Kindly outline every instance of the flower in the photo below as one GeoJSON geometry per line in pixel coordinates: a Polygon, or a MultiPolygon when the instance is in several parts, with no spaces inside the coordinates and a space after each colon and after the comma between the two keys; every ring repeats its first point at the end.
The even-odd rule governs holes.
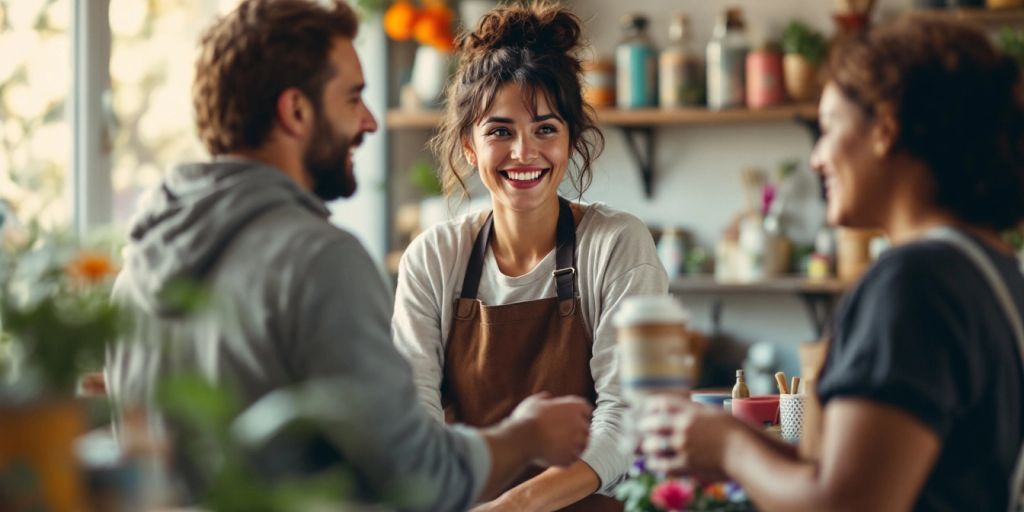
{"type": "Polygon", "coordinates": [[[694,489],[690,483],[680,480],[667,480],[658,484],[652,489],[650,499],[652,504],[662,510],[675,512],[684,510],[692,501],[694,497],[694,489]]]}
{"type": "Polygon", "coordinates": [[[0,253],[0,320],[3,334],[12,344],[8,349],[19,356],[9,364],[0,364],[9,374],[7,384],[32,392],[44,394],[72,394],[80,374],[95,371],[101,366],[106,348],[127,325],[127,313],[110,300],[110,289],[117,267],[111,257],[96,249],[81,249],[75,241],[59,233],[37,233],[21,247],[0,253]]]}
{"type": "Polygon", "coordinates": [[[708,485],[703,488],[704,495],[716,501],[726,501],[728,497],[727,483],[717,482],[708,485]]]}
{"type": "Polygon", "coordinates": [[[385,12],[382,18],[383,27],[387,35],[391,38],[397,41],[406,41],[412,37],[414,25],[418,16],[418,12],[415,6],[407,0],[399,0],[390,6],[385,12]]]}
{"type": "Polygon", "coordinates": [[[413,38],[421,44],[431,46],[444,53],[449,53],[454,50],[454,34],[453,29],[454,13],[448,5],[442,0],[423,0],[423,8],[418,8],[409,0],[397,0],[385,12],[382,18],[382,22],[386,33],[389,37],[397,41],[405,41],[413,38]]]}
{"type": "Polygon", "coordinates": [[[68,276],[74,281],[86,284],[99,284],[117,272],[117,268],[107,254],[93,250],[84,250],[80,252],[70,261],[65,270],[68,276]]]}

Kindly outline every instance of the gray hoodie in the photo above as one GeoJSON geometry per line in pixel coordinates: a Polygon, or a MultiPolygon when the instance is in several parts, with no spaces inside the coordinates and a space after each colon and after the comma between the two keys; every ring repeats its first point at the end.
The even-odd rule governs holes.
{"type": "Polygon", "coordinates": [[[357,239],[327,222],[328,211],[320,200],[303,190],[279,169],[247,160],[223,159],[210,163],[181,165],[173,170],[135,218],[125,256],[125,266],[115,286],[115,298],[140,313],[133,329],[111,353],[107,365],[108,386],[115,403],[148,405],[160,376],[186,371],[234,388],[245,407],[278,390],[311,383],[336,394],[336,402],[328,403],[318,420],[331,442],[371,494],[382,496],[411,481],[434,491],[410,509],[457,510],[471,506],[489,473],[490,455],[478,432],[460,428],[445,428],[428,418],[418,402],[409,366],[391,343],[389,327],[393,301],[375,265],[357,239]],[[212,306],[190,312],[173,298],[182,282],[197,284],[212,295],[212,306]]]}

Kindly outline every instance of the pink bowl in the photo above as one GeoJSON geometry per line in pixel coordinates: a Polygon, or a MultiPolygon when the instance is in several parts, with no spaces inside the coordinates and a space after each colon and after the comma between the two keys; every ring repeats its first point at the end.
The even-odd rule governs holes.
{"type": "Polygon", "coordinates": [[[737,417],[759,428],[767,425],[779,425],[779,395],[763,395],[744,399],[734,399],[732,402],[732,414],[737,417]]]}

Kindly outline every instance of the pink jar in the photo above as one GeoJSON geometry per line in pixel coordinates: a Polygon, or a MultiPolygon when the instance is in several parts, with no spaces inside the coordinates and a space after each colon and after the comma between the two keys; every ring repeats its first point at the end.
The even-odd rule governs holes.
{"type": "Polygon", "coordinates": [[[748,107],[754,109],[765,108],[781,104],[785,98],[785,91],[783,79],[782,53],[775,47],[768,45],[748,53],[746,60],[746,93],[748,107]]]}

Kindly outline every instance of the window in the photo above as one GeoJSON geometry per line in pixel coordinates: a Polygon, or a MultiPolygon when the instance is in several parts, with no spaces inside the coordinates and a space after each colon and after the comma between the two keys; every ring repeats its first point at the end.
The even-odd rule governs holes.
{"type": "Polygon", "coordinates": [[[66,186],[71,168],[72,133],[69,122],[68,102],[72,73],[70,47],[71,8],[68,0],[27,1],[23,0],[0,0],[0,122],[0,199],[8,203],[22,223],[36,222],[47,228],[65,228],[71,223],[71,203],[67,198],[66,186]]]}
{"type": "Polygon", "coordinates": [[[111,163],[115,222],[123,224],[129,220],[142,193],[156,185],[169,167],[179,162],[203,159],[206,154],[195,132],[191,99],[191,88],[196,50],[201,33],[216,17],[235,7],[239,0],[111,0],[109,11],[111,46],[110,68],[113,110],[117,121],[111,163]]]}

